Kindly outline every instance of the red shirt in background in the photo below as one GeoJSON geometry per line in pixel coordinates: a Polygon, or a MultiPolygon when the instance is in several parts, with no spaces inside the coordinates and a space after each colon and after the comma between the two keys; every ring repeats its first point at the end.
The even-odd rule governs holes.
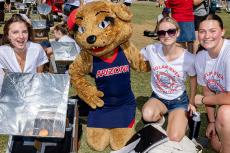
{"type": "Polygon", "coordinates": [[[166,7],[171,8],[172,17],[178,22],[192,22],[194,21],[193,4],[193,0],[167,0],[165,1],[166,7]]]}
{"type": "Polygon", "coordinates": [[[77,9],[74,9],[70,14],[67,20],[67,23],[69,30],[74,30],[75,22],[76,24],[76,19],[77,9]]]}

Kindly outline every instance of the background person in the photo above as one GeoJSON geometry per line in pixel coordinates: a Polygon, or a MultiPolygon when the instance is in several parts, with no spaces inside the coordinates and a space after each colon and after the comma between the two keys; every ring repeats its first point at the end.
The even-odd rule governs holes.
{"type": "Polygon", "coordinates": [[[222,20],[218,15],[210,14],[202,20],[201,20],[198,31],[198,38],[200,43],[205,49],[201,51],[197,54],[195,63],[197,74],[197,78],[198,84],[202,86],[203,91],[203,95],[196,95],[195,100],[196,105],[205,104],[208,117],[208,125],[206,131],[206,135],[210,140],[213,148],[218,152],[225,153],[229,153],[230,149],[230,92],[230,40],[223,39],[225,32],[222,20]],[[218,108],[216,109],[216,105],[218,108]]]}
{"type": "Polygon", "coordinates": [[[187,51],[193,52],[193,42],[196,38],[195,37],[194,18],[193,7],[193,0],[168,0],[165,2],[166,6],[166,7],[171,8],[171,13],[172,17],[176,20],[179,25],[180,29],[180,35],[177,39],[177,42],[183,47],[187,49],[189,50],[187,51]]]}
{"type": "Polygon", "coordinates": [[[227,13],[230,13],[230,0],[225,0],[225,5],[227,13]]]}
{"type": "MultiPolygon", "coordinates": [[[[54,33],[55,41],[60,42],[74,42],[76,48],[77,54],[77,55],[79,54],[81,49],[80,48],[78,44],[77,44],[75,40],[68,35],[68,29],[66,24],[62,23],[63,24],[57,24],[54,28],[54,33]]],[[[46,42],[42,42],[42,45],[45,49],[48,57],[51,58],[49,57],[53,54],[53,50],[52,50],[50,42],[44,41],[46,42]]]]}
{"type": "Polygon", "coordinates": [[[197,36],[198,38],[198,28],[199,24],[203,17],[204,17],[209,14],[209,3],[208,1],[210,0],[194,0],[194,22],[195,30],[196,40],[194,41],[193,52],[195,55],[199,47],[199,42],[197,36]]]}
{"type": "Polygon", "coordinates": [[[167,17],[162,19],[159,23],[157,28],[157,32],[160,42],[159,44],[155,44],[149,45],[141,50],[142,56],[143,54],[145,60],[149,62],[151,67],[151,86],[153,91],[151,96],[149,100],[143,105],[142,111],[143,119],[148,122],[157,122],[162,123],[164,119],[163,116],[167,113],[169,114],[168,119],[167,133],[170,140],[179,142],[185,135],[187,123],[188,123],[187,114],[188,111],[195,112],[194,102],[194,98],[196,90],[196,76],[194,61],[195,63],[195,57],[185,49],[177,45],[176,42],[177,37],[180,35],[180,30],[178,25],[176,21],[169,17],[167,17]],[[186,92],[185,86],[185,82],[188,76],[190,76],[191,94],[189,99],[186,92]]]}
{"type": "Polygon", "coordinates": [[[69,15],[73,10],[78,8],[79,6],[80,8],[80,4],[81,6],[83,2],[81,1],[83,0],[67,0],[64,4],[64,13],[66,16],[70,16],[69,15]]]}

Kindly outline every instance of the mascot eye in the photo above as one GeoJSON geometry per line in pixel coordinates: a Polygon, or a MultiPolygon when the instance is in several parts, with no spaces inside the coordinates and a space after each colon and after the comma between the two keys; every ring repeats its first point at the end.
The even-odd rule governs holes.
{"type": "Polygon", "coordinates": [[[108,21],[103,20],[98,26],[99,26],[99,28],[103,29],[107,27],[107,26],[111,24],[111,23],[112,22],[108,21]]]}
{"type": "Polygon", "coordinates": [[[79,26],[78,25],[78,29],[77,29],[80,34],[81,32],[81,34],[85,32],[85,29],[83,27],[79,26]]]}

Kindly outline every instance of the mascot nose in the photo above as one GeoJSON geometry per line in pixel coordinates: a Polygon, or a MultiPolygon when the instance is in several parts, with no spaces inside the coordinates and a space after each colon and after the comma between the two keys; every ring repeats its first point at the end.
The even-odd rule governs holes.
{"type": "Polygon", "coordinates": [[[87,38],[87,42],[90,44],[93,44],[96,40],[96,36],[95,35],[91,35],[87,38]]]}

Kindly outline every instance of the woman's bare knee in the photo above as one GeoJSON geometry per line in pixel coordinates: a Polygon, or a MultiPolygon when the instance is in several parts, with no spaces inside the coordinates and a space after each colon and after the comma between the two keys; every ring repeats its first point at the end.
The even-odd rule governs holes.
{"type": "Polygon", "coordinates": [[[143,107],[142,110],[142,116],[145,121],[152,122],[159,121],[157,120],[161,119],[162,115],[160,114],[162,114],[162,110],[160,104],[159,104],[160,102],[152,100],[151,98],[143,107]]]}
{"type": "Polygon", "coordinates": [[[142,113],[143,117],[144,120],[149,122],[153,122],[159,120],[160,119],[160,115],[158,112],[158,115],[155,111],[154,113],[154,110],[150,108],[145,108],[147,109],[143,109],[142,113]]]}
{"type": "Polygon", "coordinates": [[[216,122],[217,131],[219,128],[220,128],[224,127],[229,128],[229,132],[230,130],[230,117],[229,119],[230,113],[230,106],[224,105],[222,106],[218,109],[217,117],[216,122]]]}
{"type": "Polygon", "coordinates": [[[169,132],[168,135],[170,141],[173,141],[180,142],[184,136],[184,135],[177,132],[169,132]]]}

